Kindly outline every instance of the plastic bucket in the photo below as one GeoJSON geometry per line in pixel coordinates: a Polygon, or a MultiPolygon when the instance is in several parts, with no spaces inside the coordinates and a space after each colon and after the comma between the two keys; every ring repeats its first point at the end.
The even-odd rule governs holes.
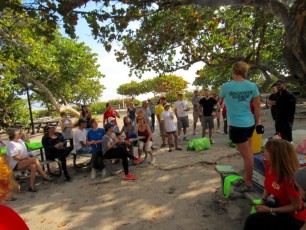
{"type": "Polygon", "coordinates": [[[252,150],[253,154],[256,154],[261,153],[262,149],[262,134],[257,134],[256,130],[254,130],[252,138],[252,150]]]}

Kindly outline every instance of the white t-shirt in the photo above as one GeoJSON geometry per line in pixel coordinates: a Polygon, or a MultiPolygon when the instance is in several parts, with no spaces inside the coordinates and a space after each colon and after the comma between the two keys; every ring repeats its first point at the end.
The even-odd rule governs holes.
{"type": "Polygon", "coordinates": [[[11,169],[14,169],[17,164],[19,161],[14,159],[13,156],[17,156],[18,155],[21,157],[25,157],[28,155],[27,150],[27,148],[23,141],[20,139],[19,138],[18,142],[12,141],[11,140],[7,146],[7,148],[6,153],[9,160],[9,164],[11,169]]]}
{"type": "Polygon", "coordinates": [[[188,109],[188,102],[184,100],[179,101],[179,100],[175,102],[173,108],[177,110],[177,113],[178,117],[186,117],[188,115],[187,111],[184,111],[184,109],[188,109]]]}
{"type": "Polygon", "coordinates": [[[87,139],[87,133],[86,129],[80,130],[82,129],[76,128],[75,132],[74,133],[74,147],[76,151],[80,150],[82,147],[81,143],[80,142],[82,141],[86,143],[87,139]]]}
{"type": "Polygon", "coordinates": [[[174,120],[174,113],[172,111],[168,110],[169,111],[164,110],[161,115],[161,120],[164,121],[165,125],[165,131],[167,132],[171,132],[176,131],[176,126],[174,120]]]}

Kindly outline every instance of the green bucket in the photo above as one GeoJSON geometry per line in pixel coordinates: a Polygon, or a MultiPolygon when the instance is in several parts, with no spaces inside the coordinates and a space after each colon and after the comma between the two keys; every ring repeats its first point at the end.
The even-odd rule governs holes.
{"type": "Polygon", "coordinates": [[[25,142],[26,147],[30,150],[35,150],[43,148],[43,146],[41,142],[30,142],[32,143],[28,142],[25,142]]]}
{"type": "MultiPolygon", "coordinates": [[[[256,204],[260,204],[261,200],[262,199],[255,199],[251,201],[253,202],[252,203],[256,204]]],[[[252,206],[250,213],[251,214],[257,213],[256,212],[256,210],[254,206],[252,206]]]]}
{"type": "Polygon", "coordinates": [[[229,175],[225,177],[223,187],[223,193],[226,198],[228,198],[230,195],[232,188],[232,187],[231,183],[240,179],[242,179],[242,176],[236,175],[229,175]]]}

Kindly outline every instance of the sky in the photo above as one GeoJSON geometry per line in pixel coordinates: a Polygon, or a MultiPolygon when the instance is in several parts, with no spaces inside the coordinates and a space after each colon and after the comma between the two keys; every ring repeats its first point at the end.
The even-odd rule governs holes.
{"type": "MultiPolygon", "coordinates": [[[[141,80],[134,76],[130,77],[128,76],[129,72],[129,68],[121,62],[117,62],[113,51],[109,52],[109,53],[105,51],[103,45],[94,40],[89,29],[84,19],[80,19],[76,28],[76,32],[78,37],[79,37],[78,41],[83,42],[92,49],[93,52],[98,54],[98,63],[100,66],[99,70],[106,76],[100,81],[106,88],[103,92],[101,99],[101,101],[107,101],[113,99],[122,99],[123,97],[117,93],[117,88],[122,84],[131,82],[133,80],[139,82],[142,80],[152,78],[158,75],[154,72],[145,73],[141,80]]],[[[192,84],[196,76],[196,70],[200,69],[204,65],[201,63],[196,63],[188,71],[184,70],[179,70],[173,73],[178,76],[183,77],[186,81],[190,83],[187,88],[191,90],[195,88],[192,84]]],[[[137,100],[145,100],[153,96],[151,92],[150,94],[136,96],[137,100]]]]}

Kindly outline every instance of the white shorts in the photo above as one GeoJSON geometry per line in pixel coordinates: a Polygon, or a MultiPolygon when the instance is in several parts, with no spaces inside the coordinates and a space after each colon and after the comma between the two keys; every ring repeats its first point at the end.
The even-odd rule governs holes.
{"type": "MultiPolygon", "coordinates": [[[[145,149],[147,152],[152,151],[151,146],[152,148],[153,143],[154,142],[150,141],[149,142],[145,148],[145,149]]],[[[138,148],[141,150],[143,150],[145,145],[145,142],[141,141],[139,141],[138,148]]]]}

